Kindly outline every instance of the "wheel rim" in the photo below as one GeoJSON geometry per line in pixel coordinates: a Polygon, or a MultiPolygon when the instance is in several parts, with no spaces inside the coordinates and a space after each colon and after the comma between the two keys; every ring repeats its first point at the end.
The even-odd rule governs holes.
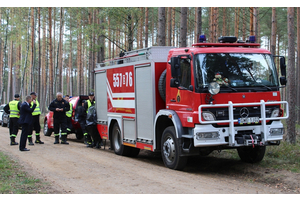
{"type": "Polygon", "coordinates": [[[114,130],[113,141],[114,139],[114,147],[117,152],[120,148],[121,141],[119,140],[121,140],[120,136],[120,132],[119,128],[118,128],[114,130]]]}
{"type": "Polygon", "coordinates": [[[172,137],[167,137],[163,145],[163,154],[167,161],[171,163],[174,161],[175,157],[175,152],[176,154],[174,141],[172,137]]]}

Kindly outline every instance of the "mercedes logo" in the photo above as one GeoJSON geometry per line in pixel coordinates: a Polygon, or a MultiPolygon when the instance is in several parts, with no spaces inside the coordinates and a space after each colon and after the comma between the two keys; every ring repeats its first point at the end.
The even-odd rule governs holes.
{"type": "Polygon", "coordinates": [[[243,107],[240,111],[240,116],[243,118],[247,118],[249,115],[249,110],[245,107],[243,107]]]}

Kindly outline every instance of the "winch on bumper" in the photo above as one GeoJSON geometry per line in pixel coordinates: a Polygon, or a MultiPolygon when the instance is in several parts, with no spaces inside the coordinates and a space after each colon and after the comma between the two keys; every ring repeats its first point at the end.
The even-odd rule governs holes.
{"type": "Polygon", "coordinates": [[[199,120],[201,124],[195,126],[193,133],[194,141],[194,146],[199,147],[216,146],[225,145],[229,147],[249,146],[258,145],[264,145],[279,144],[279,141],[283,139],[284,130],[283,125],[280,121],[280,119],[288,119],[288,104],[286,101],[270,102],[264,102],[262,99],[259,103],[254,103],[234,104],[229,101],[228,104],[203,105],[199,106],[199,120]],[[234,115],[233,113],[234,107],[241,107],[241,106],[245,107],[250,106],[260,106],[260,111],[259,124],[247,124],[247,126],[239,125],[240,119],[234,119],[234,115]],[[213,120],[207,121],[203,120],[202,115],[202,108],[219,108],[221,107],[228,107],[228,114],[229,112],[228,120],[213,120]],[[274,105],[276,104],[286,104],[286,112],[285,116],[281,117],[266,117],[266,105],[274,105]],[[229,126],[219,127],[215,127],[211,124],[218,124],[216,123],[229,124],[229,126]],[[269,124],[267,124],[267,121],[273,121],[269,124]]]}

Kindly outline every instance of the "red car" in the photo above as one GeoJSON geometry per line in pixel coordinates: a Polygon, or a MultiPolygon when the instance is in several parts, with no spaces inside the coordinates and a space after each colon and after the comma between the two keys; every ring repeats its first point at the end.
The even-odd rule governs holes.
{"type": "MultiPolygon", "coordinates": [[[[78,113],[77,115],[78,107],[80,107],[82,105],[82,101],[88,99],[88,96],[86,95],[82,95],[78,96],[70,98],[69,102],[72,103],[73,107],[72,118],[72,126],[71,132],[75,133],[76,134],[76,138],[80,140],[83,138],[83,134],[79,123],[78,122],[78,113]]],[[[44,121],[44,129],[43,129],[45,137],[46,136],[51,136],[52,132],[54,131],[53,122],[53,112],[51,111],[45,116],[44,121]]]]}

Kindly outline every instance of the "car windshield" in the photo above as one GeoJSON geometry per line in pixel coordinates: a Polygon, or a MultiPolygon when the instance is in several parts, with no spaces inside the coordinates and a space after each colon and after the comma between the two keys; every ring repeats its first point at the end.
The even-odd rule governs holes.
{"type": "Polygon", "coordinates": [[[277,74],[275,65],[274,64],[272,56],[268,54],[232,53],[213,53],[209,54],[199,54],[195,55],[196,84],[199,89],[203,88],[207,88],[210,83],[214,81],[220,84],[221,87],[229,87],[233,88],[246,87],[274,87],[278,86],[277,74]]]}

